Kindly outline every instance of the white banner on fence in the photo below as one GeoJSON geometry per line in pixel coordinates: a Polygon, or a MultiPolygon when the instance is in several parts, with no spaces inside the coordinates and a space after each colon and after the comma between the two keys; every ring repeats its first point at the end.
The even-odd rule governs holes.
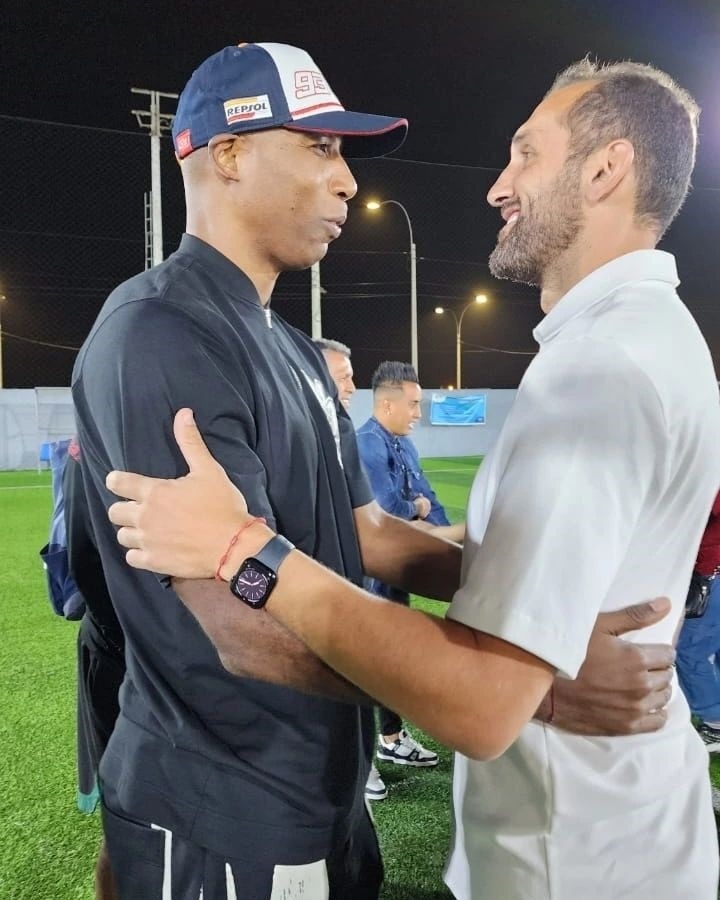
{"type": "Polygon", "coordinates": [[[70,388],[39,388],[32,389],[0,389],[0,470],[36,468],[39,464],[42,444],[71,437],[75,430],[73,409],[70,388]]]}

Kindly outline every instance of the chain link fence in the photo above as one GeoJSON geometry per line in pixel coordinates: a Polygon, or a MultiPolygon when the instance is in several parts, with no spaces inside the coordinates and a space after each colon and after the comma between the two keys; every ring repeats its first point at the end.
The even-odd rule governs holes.
{"type": "MultiPolygon", "coordinates": [[[[490,278],[486,261],[500,220],[484,199],[497,173],[489,169],[383,159],[353,161],[352,168],[360,188],[341,239],[333,244],[321,267],[323,335],[350,344],[359,387],[368,386],[373,369],[385,358],[410,359],[410,236],[403,212],[390,204],[373,213],[364,207],[369,199],[395,199],[408,209],[417,249],[419,371],[423,385],[433,387],[455,384],[456,329],[452,316],[433,312],[440,305],[459,314],[478,292],[488,294],[488,304],[467,310],[462,329],[463,387],[516,387],[535,350],[531,330],[541,317],[536,291],[490,278]]],[[[123,132],[0,116],[0,146],[6,179],[0,211],[0,294],[7,298],[0,304],[4,387],[68,386],[75,356],[109,291],[145,265],[144,194],[150,187],[150,140],[147,132],[123,132]]],[[[184,226],[183,186],[168,137],[162,139],[163,238],[166,256],[176,247],[184,226]]],[[[295,326],[311,332],[310,272],[288,272],[279,278],[272,306],[295,326]]],[[[703,249],[690,241],[682,250],[690,257],[691,277],[707,276],[707,266],[717,267],[717,254],[704,254],[702,273],[691,266],[703,249]]],[[[708,217],[708,197],[692,196],[679,222],[708,217]]],[[[708,299],[699,309],[715,320],[707,324],[717,326],[717,306],[708,299]]]]}

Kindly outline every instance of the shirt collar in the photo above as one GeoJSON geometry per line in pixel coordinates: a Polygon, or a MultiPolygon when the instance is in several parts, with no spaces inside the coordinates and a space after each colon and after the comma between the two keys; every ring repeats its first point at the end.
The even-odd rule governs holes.
{"type": "Polygon", "coordinates": [[[381,424],[377,418],[374,415],[370,418],[386,437],[388,441],[393,442],[399,441],[400,437],[396,435],[391,432],[381,424]]]}
{"type": "Polygon", "coordinates": [[[592,272],[571,288],[535,328],[533,334],[537,342],[542,345],[552,339],[568,322],[602,302],[619,289],[631,283],[650,280],[666,282],[675,289],[679,283],[674,255],[658,250],[641,250],[626,254],[607,263],[592,272]]]}
{"type": "Polygon", "coordinates": [[[262,306],[258,293],[253,283],[241,269],[227,257],[212,246],[196,236],[184,233],[181,239],[178,252],[189,255],[198,260],[205,269],[209,271],[225,290],[233,296],[242,298],[262,306]]]}

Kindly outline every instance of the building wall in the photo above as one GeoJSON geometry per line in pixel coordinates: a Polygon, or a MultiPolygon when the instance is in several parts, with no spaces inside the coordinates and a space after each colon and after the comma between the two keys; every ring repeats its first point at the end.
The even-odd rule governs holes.
{"type": "Polygon", "coordinates": [[[47,442],[71,437],[74,431],[74,419],[70,388],[5,389],[0,390],[0,470],[37,468],[40,444],[47,442]]]}
{"type": "MultiPolygon", "coordinates": [[[[430,406],[432,393],[446,395],[446,391],[426,389],[423,393],[422,407],[422,419],[413,429],[412,436],[421,457],[486,455],[495,442],[517,392],[511,389],[484,390],[480,389],[454,391],[453,396],[485,394],[487,398],[486,424],[469,426],[430,426],[430,406]]],[[[372,391],[363,389],[353,395],[350,412],[356,429],[372,415],[372,391]]]]}
{"type": "MultiPolygon", "coordinates": [[[[72,402],[69,388],[38,388],[34,389],[0,389],[0,470],[36,468],[38,464],[39,447],[42,443],[72,436],[74,429],[72,402]]],[[[485,455],[493,445],[515,396],[515,390],[472,390],[457,392],[461,394],[487,394],[487,424],[472,426],[433,426],[429,425],[431,390],[425,390],[422,404],[423,420],[413,429],[413,438],[422,457],[485,455]]],[[[351,416],[356,427],[366,421],[372,413],[372,391],[360,389],[353,397],[351,416]]]]}

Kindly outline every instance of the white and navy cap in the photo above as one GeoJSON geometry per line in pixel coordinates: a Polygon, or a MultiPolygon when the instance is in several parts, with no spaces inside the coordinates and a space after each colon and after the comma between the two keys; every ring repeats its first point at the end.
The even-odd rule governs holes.
{"type": "Polygon", "coordinates": [[[343,137],[343,154],[352,157],[372,157],[384,155],[398,148],[405,139],[409,122],[405,119],[346,111],[315,63],[305,51],[288,45],[275,43],[256,43],[227,47],[205,60],[194,72],[180,96],[172,130],[175,151],[180,160],[207,143],[217,134],[247,132],[281,127],[293,130],[326,133],[343,137]]]}

